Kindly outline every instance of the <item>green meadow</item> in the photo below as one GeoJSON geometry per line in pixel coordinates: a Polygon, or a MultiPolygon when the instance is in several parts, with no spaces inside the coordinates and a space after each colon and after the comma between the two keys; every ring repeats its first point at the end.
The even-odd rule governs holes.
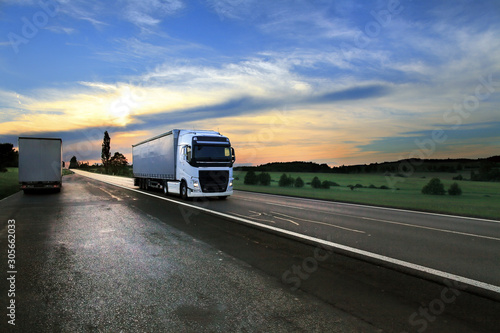
{"type": "Polygon", "coordinates": [[[6,172],[0,172],[0,200],[17,192],[20,190],[18,178],[18,168],[12,168],[8,167],[6,172]]]}
{"type": "MultiPolygon", "coordinates": [[[[500,220],[500,183],[496,182],[457,181],[452,179],[458,173],[417,172],[408,177],[387,177],[383,174],[358,174],[306,173],[286,173],[293,178],[301,177],[305,184],[304,188],[284,187],[279,187],[278,182],[283,172],[269,172],[272,179],[270,186],[254,185],[244,185],[245,171],[234,171],[235,182],[234,189],[240,190],[293,196],[371,205],[450,214],[477,217],[500,220]],[[458,183],[462,190],[462,195],[458,196],[442,195],[425,195],[421,193],[422,188],[434,177],[440,178],[444,185],[446,192],[453,182],[458,183]],[[309,184],[316,175],[321,181],[325,180],[335,182],[341,186],[333,186],[328,189],[314,189],[309,184]],[[352,190],[349,185],[355,186],[357,183],[365,187],[352,190]],[[391,189],[380,189],[381,186],[386,186],[391,189]],[[378,188],[369,188],[370,184],[378,188]]],[[[466,173],[462,173],[465,178],[470,176],[466,173]]]]}
{"type": "MultiPolygon", "coordinates": [[[[0,200],[13,194],[21,190],[20,189],[18,178],[18,168],[7,168],[8,172],[0,173],[0,200]]],[[[63,175],[73,174],[73,172],[64,168],[62,171],[63,175]]]]}

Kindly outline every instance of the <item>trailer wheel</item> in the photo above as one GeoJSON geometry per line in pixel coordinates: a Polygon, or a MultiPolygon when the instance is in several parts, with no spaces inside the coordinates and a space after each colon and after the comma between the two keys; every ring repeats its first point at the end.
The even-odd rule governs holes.
{"type": "Polygon", "coordinates": [[[165,179],[163,185],[163,191],[164,195],[168,195],[168,183],[165,179]]]}
{"type": "Polygon", "coordinates": [[[188,191],[187,186],[185,182],[186,181],[182,181],[180,187],[180,193],[181,197],[183,200],[187,200],[188,198],[188,191]]]}

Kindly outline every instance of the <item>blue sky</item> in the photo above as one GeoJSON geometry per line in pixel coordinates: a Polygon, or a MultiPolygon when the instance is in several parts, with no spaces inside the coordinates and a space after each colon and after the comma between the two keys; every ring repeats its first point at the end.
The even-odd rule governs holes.
{"type": "Polygon", "coordinates": [[[420,155],[430,158],[483,157],[500,154],[500,3],[496,1],[342,1],[164,0],[84,1],[80,0],[2,0],[0,4],[0,142],[17,143],[17,137],[23,135],[62,137],[64,141],[64,160],[76,155],[80,161],[99,161],[103,131],[111,132],[111,150],[122,152],[131,160],[131,144],[175,128],[213,129],[229,136],[238,153],[238,164],[259,164],[268,162],[303,160],[334,165],[380,162],[420,155]],[[444,131],[446,139],[434,140],[433,133],[444,131]],[[422,145],[432,139],[434,144],[422,145]]]}

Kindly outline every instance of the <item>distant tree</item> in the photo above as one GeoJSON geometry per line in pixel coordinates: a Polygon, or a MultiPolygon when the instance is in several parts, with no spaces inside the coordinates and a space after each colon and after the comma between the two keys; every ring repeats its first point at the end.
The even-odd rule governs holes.
{"type": "Polygon", "coordinates": [[[279,183],[278,183],[280,187],[288,187],[293,185],[294,183],[294,178],[290,176],[285,175],[287,174],[282,174],[282,176],[280,178],[279,183]]]}
{"type": "Polygon", "coordinates": [[[108,173],[110,158],[111,158],[110,147],[110,137],[107,131],[105,131],[102,145],[101,160],[105,169],[105,172],[108,173]]]}
{"type": "Polygon", "coordinates": [[[76,168],[80,167],[79,166],[79,164],[77,160],[76,156],[73,156],[70,160],[70,162],[69,169],[76,168]]]}
{"type": "Polygon", "coordinates": [[[244,180],[244,184],[249,185],[255,185],[258,183],[258,179],[257,176],[254,171],[248,171],[246,175],[245,176],[244,180]]]}
{"type": "Polygon", "coordinates": [[[311,186],[314,188],[321,188],[321,182],[318,177],[314,177],[311,183],[311,186]]]}
{"type": "Polygon", "coordinates": [[[329,189],[330,187],[330,182],[326,180],[321,183],[321,188],[325,189],[329,189]]]}
{"type": "Polygon", "coordinates": [[[429,183],[422,188],[422,194],[440,195],[444,195],[446,192],[443,184],[440,180],[439,178],[434,178],[429,181],[429,183]]]}
{"type": "Polygon", "coordinates": [[[13,148],[13,144],[9,143],[2,143],[4,144],[0,144],[0,172],[5,172],[7,171],[6,167],[15,165],[16,156],[16,152],[13,148]]]}
{"type": "Polygon", "coordinates": [[[456,182],[452,184],[448,190],[448,194],[454,196],[458,196],[462,194],[462,191],[459,185],[456,182]]]}
{"type": "Polygon", "coordinates": [[[268,173],[263,172],[258,175],[258,182],[260,185],[269,186],[271,182],[271,177],[269,173],[268,173]]]}
{"type": "Polygon", "coordinates": [[[294,187],[299,188],[305,187],[304,186],[304,181],[300,178],[302,177],[297,177],[295,180],[294,187]]]}
{"type": "Polygon", "coordinates": [[[111,157],[109,161],[109,165],[111,168],[113,173],[115,174],[119,174],[123,169],[125,167],[129,164],[125,156],[119,152],[115,152],[115,154],[111,157]]]}
{"type": "Polygon", "coordinates": [[[88,169],[90,167],[89,162],[80,162],[79,164],[79,168],[82,169],[88,169]]]}

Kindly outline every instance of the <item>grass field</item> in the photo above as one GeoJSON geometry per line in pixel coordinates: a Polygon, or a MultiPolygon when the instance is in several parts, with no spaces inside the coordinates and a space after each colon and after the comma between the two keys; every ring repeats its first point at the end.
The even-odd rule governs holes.
{"type": "Polygon", "coordinates": [[[0,172],[0,200],[17,192],[21,189],[19,188],[18,175],[18,168],[7,168],[8,171],[4,173],[0,172]]]}
{"type": "MultiPolygon", "coordinates": [[[[0,200],[13,194],[21,190],[20,189],[18,178],[18,168],[7,168],[8,171],[5,173],[0,173],[0,200]]],[[[73,172],[64,168],[62,171],[63,176],[70,174],[73,174],[73,172]]]]}
{"type": "MultiPolygon", "coordinates": [[[[500,220],[500,183],[488,182],[455,181],[451,178],[457,174],[447,173],[416,173],[407,178],[397,177],[389,180],[382,174],[326,174],[304,173],[289,173],[293,178],[301,177],[305,183],[310,183],[315,175],[321,180],[333,181],[341,185],[325,189],[314,189],[307,184],[302,188],[284,187],[278,187],[278,181],[282,173],[274,172],[270,173],[272,179],[271,186],[245,185],[243,181],[246,172],[235,171],[234,175],[236,179],[234,185],[236,190],[242,190],[329,200],[408,209],[458,215],[479,217],[500,220]],[[454,181],[459,184],[463,192],[462,196],[439,196],[422,194],[421,189],[434,177],[440,178],[447,190],[454,181]],[[371,185],[378,187],[385,185],[392,188],[387,190],[367,188],[371,185]],[[365,188],[358,188],[351,190],[348,185],[362,184],[365,188]]],[[[0,174],[0,200],[19,191],[17,168],[8,168],[8,172],[0,174]]],[[[464,177],[468,178],[467,173],[463,173],[464,177]]],[[[65,174],[72,172],[64,170],[65,174]]]]}
{"type": "MultiPolygon", "coordinates": [[[[388,179],[382,174],[325,174],[303,173],[286,173],[294,178],[301,177],[305,183],[310,183],[315,175],[322,181],[326,180],[335,182],[341,185],[325,189],[315,189],[306,184],[303,188],[283,187],[277,185],[282,172],[270,172],[272,180],[271,186],[249,185],[244,184],[245,171],[235,171],[235,189],[259,192],[295,196],[372,205],[442,213],[448,214],[479,217],[500,220],[500,183],[488,182],[455,181],[451,178],[457,174],[449,173],[416,173],[407,178],[399,177],[388,179]],[[434,177],[440,178],[447,190],[453,182],[457,182],[463,191],[461,196],[437,195],[423,195],[420,190],[434,177]],[[391,188],[387,190],[367,188],[371,185],[378,187],[385,185],[391,188]],[[346,186],[360,184],[365,187],[352,190],[346,186]]],[[[462,175],[468,178],[467,172],[462,175]]]]}

